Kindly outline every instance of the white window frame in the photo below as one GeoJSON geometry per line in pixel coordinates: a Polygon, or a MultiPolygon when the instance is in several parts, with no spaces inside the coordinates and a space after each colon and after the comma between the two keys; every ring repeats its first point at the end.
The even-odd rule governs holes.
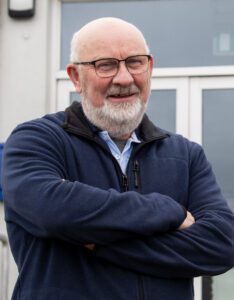
{"type": "Polygon", "coordinates": [[[192,78],[190,86],[191,90],[190,95],[190,113],[189,111],[190,119],[190,138],[200,144],[202,144],[203,137],[202,134],[202,118],[203,114],[202,109],[202,94],[203,90],[208,90],[213,89],[217,90],[226,89],[234,89],[234,73],[233,76],[204,77],[206,78],[197,77],[192,78]]]}

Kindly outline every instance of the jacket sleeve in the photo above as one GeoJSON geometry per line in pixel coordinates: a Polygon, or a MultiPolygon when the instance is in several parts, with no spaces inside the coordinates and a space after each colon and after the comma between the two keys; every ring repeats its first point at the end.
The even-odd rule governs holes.
{"type": "Polygon", "coordinates": [[[64,152],[64,146],[61,139],[61,128],[49,126],[45,122],[33,121],[17,127],[9,138],[4,148],[3,185],[6,221],[16,223],[33,236],[45,238],[52,237],[79,245],[90,243],[105,244],[131,237],[144,236],[149,236],[157,232],[163,232],[176,228],[183,222],[185,215],[183,208],[177,202],[166,196],[161,196],[156,193],[141,195],[135,192],[120,193],[113,189],[105,190],[93,187],[77,181],[72,182],[66,179],[66,158],[64,152]]]}
{"type": "Polygon", "coordinates": [[[194,144],[191,153],[191,158],[189,166],[190,170],[189,196],[187,209],[192,213],[196,221],[193,225],[186,229],[181,231],[172,231],[164,233],[154,234],[149,237],[144,237],[141,239],[131,239],[102,247],[97,246],[93,254],[123,268],[154,276],[169,278],[192,277],[206,275],[216,275],[225,272],[233,266],[234,262],[234,219],[233,214],[229,208],[221,193],[209,163],[207,161],[203,151],[198,145],[194,144]]]}

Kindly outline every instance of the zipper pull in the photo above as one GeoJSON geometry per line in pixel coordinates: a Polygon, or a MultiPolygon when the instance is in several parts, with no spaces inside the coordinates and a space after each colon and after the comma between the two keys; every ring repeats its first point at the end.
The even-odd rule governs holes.
{"type": "Polygon", "coordinates": [[[138,189],[140,185],[139,170],[140,172],[139,166],[139,162],[136,160],[135,159],[133,166],[134,180],[135,188],[137,188],[138,189]]]}
{"type": "Polygon", "coordinates": [[[124,191],[128,191],[128,180],[127,176],[123,174],[122,177],[122,183],[123,189],[124,191]]]}

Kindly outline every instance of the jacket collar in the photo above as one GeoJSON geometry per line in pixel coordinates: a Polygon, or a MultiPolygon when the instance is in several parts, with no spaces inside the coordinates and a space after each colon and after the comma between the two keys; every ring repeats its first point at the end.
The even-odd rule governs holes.
{"type": "MultiPolygon", "coordinates": [[[[65,111],[65,120],[62,126],[66,131],[89,138],[95,138],[100,129],[90,123],[84,114],[80,103],[74,101],[65,111]]],[[[145,114],[142,121],[136,131],[137,136],[144,142],[149,142],[155,140],[163,139],[169,136],[169,133],[160,129],[153,124],[149,119],[147,115],[145,114]]]]}

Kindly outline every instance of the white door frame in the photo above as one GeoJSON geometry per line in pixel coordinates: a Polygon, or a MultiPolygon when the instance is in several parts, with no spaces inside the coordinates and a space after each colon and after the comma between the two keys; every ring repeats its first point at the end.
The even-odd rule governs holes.
{"type": "Polygon", "coordinates": [[[225,89],[234,89],[234,76],[222,76],[218,77],[206,77],[208,78],[196,77],[192,78],[190,82],[190,109],[189,114],[190,124],[189,137],[193,140],[200,144],[202,144],[203,137],[202,136],[202,94],[203,90],[216,89],[216,90],[225,89]]]}
{"type": "Polygon", "coordinates": [[[187,77],[180,77],[176,78],[176,79],[172,77],[168,78],[164,77],[160,77],[154,76],[152,79],[151,85],[151,89],[154,90],[176,90],[176,132],[188,137],[189,132],[188,129],[189,129],[188,124],[189,119],[188,118],[188,104],[189,82],[189,78],[187,77]]]}

